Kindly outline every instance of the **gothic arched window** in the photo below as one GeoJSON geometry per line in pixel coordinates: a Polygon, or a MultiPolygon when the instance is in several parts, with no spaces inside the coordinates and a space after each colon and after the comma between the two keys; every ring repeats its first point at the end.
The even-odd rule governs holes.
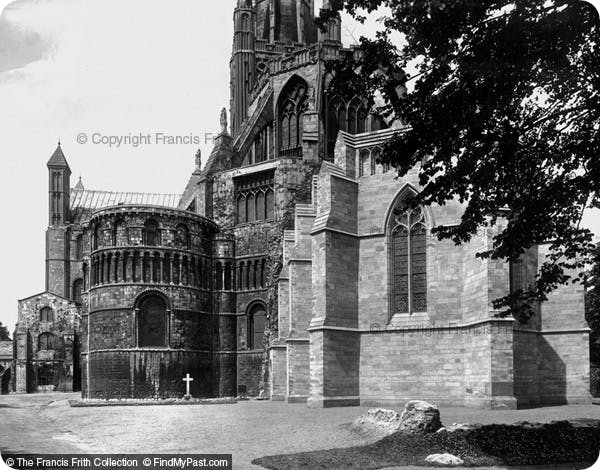
{"type": "Polygon", "coordinates": [[[335,89],[331,84],[326,95],[326,124],[327,146],[328,156],[333,155],[336,139],[340,130],[353,134],[364,133],[367,129],[367,116],[368,114],[365,102],[358,96],[353,97],[348,103],[333,91],[335,89]]]}
{"type": "Polygon", "coordinates": [[[427,232],[423,208],[403,209],[399,202],[392,214],[389,227],[390,298],[391,315],[398,313],[407,313],[422,312],[427,310],[426,244],[427,232]]]}
{"type": "Polygon", "coordinates": [[[362,100],[357,97],[354,97],[348,106],[347,121],[347,131],[351,134],[356,134],[365,132],[365,127],[366,111],[365,106],[362,100]]]}
{"type": "Polygon", "coordinates": [[[370,153],[368,149],[364,149],[360,152],[359,163],[359,176],[366,176],[370,174],[370,153]]]}
{"type": "Polygon", "coordinates": [[[345,112],[346,103],[338,96],[334,96],[328,97],[327,117],[326,121],[327,125],[326,129],[327,139],[327,147],[328,155],[333,155],[335,144],[340,129],[345,130],[345,115],[340,123],[340,113],[345,112]]]}
{"type": "Polygon", "coordinates": [[[43,307],[40,311],[40,321],[45,322],[53,322],[54,320],[54,312],[52,308],[50,307],[43,307]]]}
{"type": "Polygon", "coordinates": [[[47,332],[39,335],[38,340],[38,350],[42,351],[53,350],[55,347],[55,336],[51,333],[47,332]]]}
{"type": "Polygon", "coordinates": [[[371,174],[375,174],[383,171],[382,167],[378,160],[379,159],[381,154],[381,150],[379,147],[375,147],[371,152],[371,174]]]}
{"type": "Polygon", "coordinates": [[[248,315],[248,349],[262,349],[264,346],[264,337],[266,317],[266,307],[261,303],[256,303],[250,308],[248,315]]]}
{"type": "Polygon", "coordinates": [[[241,30],[243,31],[247,31],[249,30],[250,16],[247,14],[242,14],[241,19],[241,30]]]}
{"type": "Polygon", "coordinates": [[[284,155],[292,155],[297,156],[300,151],[302,145],[303,125],[303,116],[307,107],[307,95],[308,87],[305,81],[295,76],[285,87],[280,96],[279,113],[279,144],[280,152],[284,155]]]}
{"type": "Polygon", "coordinates": [[[139,306],[138,335],[138,341],[139,347],[165,347],[167,343],[167,307],[165,302],[159,295],[150,295],[145,297],[140,301],[139,306]]]}

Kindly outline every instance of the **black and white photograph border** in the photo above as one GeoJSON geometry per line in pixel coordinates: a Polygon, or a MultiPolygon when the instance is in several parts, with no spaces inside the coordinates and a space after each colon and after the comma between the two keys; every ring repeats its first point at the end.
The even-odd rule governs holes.
{"type": "Polygon", "coordinates": [[[415,469],[425,468],[600,469],[600,323],[600,0],[229,0],[218,2],[191,0],[0,0],[0,151],[4,181],[0,188],[4,216],[0,283],[0,465],[16,469],[193,469],[415,469]]]}

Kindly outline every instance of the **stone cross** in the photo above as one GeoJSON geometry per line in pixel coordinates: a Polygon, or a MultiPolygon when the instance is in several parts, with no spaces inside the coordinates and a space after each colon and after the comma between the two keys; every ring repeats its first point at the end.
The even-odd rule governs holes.
{"type": "Polygon", "coordinates": [[[185,378],[182,380],[186,382],[186,395],[189,396],[190,394],[190,382],[194,380],[194,379],[190,377],[189,373],[187,373],[185,378]]]}

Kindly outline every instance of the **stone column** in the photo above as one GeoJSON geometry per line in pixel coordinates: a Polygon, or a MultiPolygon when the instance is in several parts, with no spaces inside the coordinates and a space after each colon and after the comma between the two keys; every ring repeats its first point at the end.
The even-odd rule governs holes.
{"type": "Polygon", "coordinates": [[[135,281],[133,282],[143,282],[143,253],[137,252],[136,266],[135,275],[135,281]]]}
{"type": "Polygon", "coordinates": [[[29,353],[28,344],[28,334],[27,330],[21,330],[16,333],[17,348],[16,369],[15,393],[27,393],[30,388],[28,382],[28,357],[29,353]]]}
{"type": "Polygon", "coordinates": [[[190,262],[189,273],[189,278],[188,282],[190,286],[196,287],[196,258],[192,257],[190,262]]]}
{"type": "Polygon", "coordinates": [[[126,252],[126,258],[124,259],[126,280],[125,278],[126,283],[131,283],[133,280],[133,252],[126,252]]]}

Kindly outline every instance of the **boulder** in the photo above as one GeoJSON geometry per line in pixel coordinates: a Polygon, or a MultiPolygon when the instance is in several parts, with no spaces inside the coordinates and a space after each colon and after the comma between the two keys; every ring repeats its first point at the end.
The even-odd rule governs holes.
{"type": "Polygon", "coordinates": [[[367,411],[367,413],[357,418],[352,425],[352,429],[356,432],[364,436],[368,436],[381,437],[386,436],[398,431],[400,426],[400,415],[395,411],[387,409],[377,408],[372,408],[367,411]]]}
{"type": "Polygon", "coordinates": [[[434,463],[438,465],[447,466],[459,466],[464,463],[462,459],[458,457],[448,453],[444,453],[442,454],[432,454],[426,457],[425,461],[429,463],[434,463]]]}
{"type": "Polygon", "coordinates": [[[400,417],[400,421],[399,430],[404,432],[418,434],[431,433],[435,432],[442,427],[439,410],[436,406],[427,402],[419,400],[413,400],[406,403],[405,408],[400,417]]]}

